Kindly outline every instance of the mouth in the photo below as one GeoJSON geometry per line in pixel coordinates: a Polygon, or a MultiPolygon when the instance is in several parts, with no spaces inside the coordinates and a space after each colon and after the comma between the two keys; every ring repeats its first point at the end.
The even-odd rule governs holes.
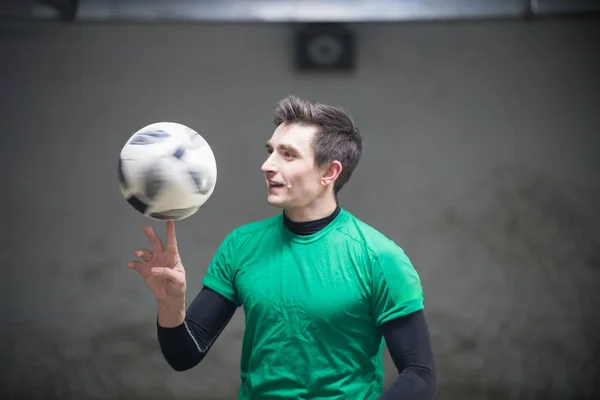
{"type": "Polygon", "coordinates": [[[269,189],[273,189],[282,188],[285,186],[283,183],[268,181],[267,181],[269,189]]]}

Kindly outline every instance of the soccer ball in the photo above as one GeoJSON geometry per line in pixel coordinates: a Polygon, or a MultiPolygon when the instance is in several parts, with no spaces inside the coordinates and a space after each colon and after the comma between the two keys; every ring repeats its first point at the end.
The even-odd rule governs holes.
{"type": "Polygon", "coordinates": [[[159,122],[145,126],[133,134],[122,148],[118,162],[119,187],[123,196],[134,209],[146,217],[156,220],[181,220],[193,215],[203,206],[213,193],[216,184],[217,174],[216,160],[211,148],[205,139],[193,129],[182,124],[171,122],[159,122]]]}

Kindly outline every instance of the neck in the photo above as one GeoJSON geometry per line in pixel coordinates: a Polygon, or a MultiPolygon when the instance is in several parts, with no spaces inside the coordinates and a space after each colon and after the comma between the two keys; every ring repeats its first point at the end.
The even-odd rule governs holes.
{"type": "Polygon", "coordinates": [[[330,215],[338,208],[337,199],[334,197],[323,202],[298,209],[285,209],[284,214],[291,222],[305,222],[318,220],[326,217],[330,215]]]}
{"type": "Polygon", "coordinates": [[[291,221],[287,216],[285,211],[283,217],[283,221],[286,228],[293,233],[301,236],[314,234],[320,231],[331,223],[337,217],[341,210],[341,208],[336,204],[336,208],[330,213],[324,217],[316,219],[306,221],[298,222],[291,221]]]}

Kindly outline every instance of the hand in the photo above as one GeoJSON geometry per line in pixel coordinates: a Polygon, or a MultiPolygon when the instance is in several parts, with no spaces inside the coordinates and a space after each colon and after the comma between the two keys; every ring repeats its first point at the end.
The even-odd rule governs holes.
{"type": "Polygon", "coordinates": [[[129,262],[129,269],[136,269],[141,275],[159,303],[165,304],[174,303],[185,301],[186,285],[186,280],[185,271],[178,252],[174,223],[173,221],[167,221],[166,225],[167,241],[166,252],[160,238],[151,227],[145,226],[144,231],[150,242],[152,247],[152,251],[145,249],[139,249],[134,252],[135,256],[140,257],[144,262],[137,261],[129,262]]]}

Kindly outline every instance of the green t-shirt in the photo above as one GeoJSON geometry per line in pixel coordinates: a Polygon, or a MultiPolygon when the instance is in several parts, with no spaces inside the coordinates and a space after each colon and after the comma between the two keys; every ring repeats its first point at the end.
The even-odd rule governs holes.
{"type": "Polygon", "coordinates": [[[389,320],[423,309],[423,292],[419,276],[402,249],[378,231],[358,219],[343,208],[336,218],[323,230],[307,236],[297,236],[284,227],[282,215],[245,225],[232,231],[221,244],[202,283],[243,308],[245,315],[245,332],[242,345],[239,399],[366,399],[376,399],[383,390],[383,365],[382,354],[385,343],[379,326],[389,320]]]}

